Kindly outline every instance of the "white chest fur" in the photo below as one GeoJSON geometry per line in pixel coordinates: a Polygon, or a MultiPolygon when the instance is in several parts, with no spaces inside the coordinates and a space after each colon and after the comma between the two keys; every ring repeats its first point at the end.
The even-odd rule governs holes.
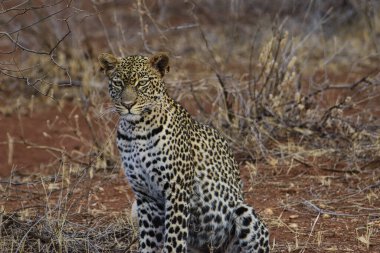
{"type": "Polygon", "coordinates": [[[127,128],[124,122],[120,122],[118,133],[117,143],[126,176],[135,193],[154,200],[164,200],[163,188],[165,183],[165,178],[164,173],[166,173],[167,165],[163,157],[165,150],[165,142],[162,137],[164,130],[164,125],[147,128],[147,131],[143,128],[127,128]]]}

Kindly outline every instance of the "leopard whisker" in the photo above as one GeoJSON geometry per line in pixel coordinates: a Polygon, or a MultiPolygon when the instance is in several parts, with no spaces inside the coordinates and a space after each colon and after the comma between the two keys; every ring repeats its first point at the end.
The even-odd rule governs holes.
{"type": "Polygon", "coordinates": [[[113,114],[113,113],[117,113],[117,111],[115,107],[114,106],[110,106],[108,107],[107,107],[100,111],[96,116],[98,118],[102,118],[106,115],[113,114]]]}

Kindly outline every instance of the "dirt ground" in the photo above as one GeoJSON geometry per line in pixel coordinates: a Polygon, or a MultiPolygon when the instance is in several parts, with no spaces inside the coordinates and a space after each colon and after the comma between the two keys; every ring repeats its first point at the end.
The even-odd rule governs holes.
{"type": "MultiPolygon", "coordinates": [[[[245,197],[249,204],[253,205],[268,226],[271,234],[272,252],[380,252],[380,206],[378,174],[379,161],[363,166],[360,171],[352,170],[344,164],[335,164],[334,157],[325,157],[324,159],[305,161],[294,159],[291,165],[286,166],[279,164],[253,164],[247,161],[240,160],[242,178],[245,185],[245,197]]],[[[76,109],[68,103],[60,113],[53,105],[37,109],[31,114],[0,115],[0,128],[5,130],[0,137],[0,161],[1,189],[0,207],[7,212],[23,211],[19,215],[27,217],[46,210],[46,197],[49,196],[48,204],[53,206],[61,201],[62,192],[71,191],[69,219],[88,224],[101,219],[105,220],[117,217],[128,217],[133,199],[133,195],[119,167],[95,171],[86,170],[62,179],[64,173],[57,157],[61,157],[52,148],[83,151],[80,142],[70,137],[75,123],[76,109]],[[46,122],[56,119],[55,128],[49,128],[46,122]],[[13,148],[11,146],[9,137],[13,140],[13,148]],[[9,158],[10,147],[13,151],[9,158]],[[45,146],[52,147],[48,150],[45,146]]],[[[87,136],[86,127],[81,127],[82,133],[87,136]]]]}

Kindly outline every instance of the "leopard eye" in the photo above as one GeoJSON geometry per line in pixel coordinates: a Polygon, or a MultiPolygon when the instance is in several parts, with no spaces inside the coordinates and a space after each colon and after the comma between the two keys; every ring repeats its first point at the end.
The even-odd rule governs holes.
{"type": "Polygon", "coordinates": [[[137,80],[136,81],[135,86],[138,87],[143,88],[149,85],[149,78],[141,78],[137,80]]]}
{"type": "Polygon", "coordinates": [[[145,79],[140,79],[139,82],[139,86],[141,87],[145,87],[149,85],[149,79],[147,78],[143,78],[145,79]]]}
{"type": "Polygon", "coordinates": [[[117,78],[113,78],[115,79],[112,79],[112,84],[116,87],[122,87],[123,83],[121,79],[117,78]]]}
{"type": "Polygon", "coordinates": [[[120,82],[113,82],[112,85],[116,88],[121,88],[122,87],[122,83],[120,82]]]}

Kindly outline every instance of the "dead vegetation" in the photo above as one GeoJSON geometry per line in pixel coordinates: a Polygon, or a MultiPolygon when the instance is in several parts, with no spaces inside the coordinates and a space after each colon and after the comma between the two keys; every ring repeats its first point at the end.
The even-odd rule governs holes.
{"type": "Polygon", "coordinates": [[[0,34],[0,120],[10,123],[0,125],[3,133],[0,137],[1,169],[6,175],[0,182],[0,252],[135,252],[136,230],[129,218],[130,194],[120,172],[118,155],[113,142],[117,118],[108,99],[104,80],[98,71],[96,59],[100,52],[109,51],[119,55],[168,51],[171,55],[171,71],[166,80],[170,93],[197,118],[218,128],[230,142],[239,161],[248,201],[257,209],[270,228],[272,252],[378,252],[380,248],[380,194],[379,62],[380,5],[375,1],[307,1],[301,3],[277,1],[267,4],[263,1],[190,1],[174,3],[138,0],[130,4],[110,1],[47,1],[43,4],[32,1],[13,1],[0,3],[0,23],[4,29],[0,34]],[[49,159],[34,165],[32,155],[41,152],[49,159]],[[22,148],[26,152],[21,158],[16,157],[22,148]],[[19,163],[29,164],[33,169],[26,169],[19,163]]]}
{"type": "Polygon", "coordinates": [[[1,218],[2,238],[0,245],[3,252],[125,252],[133,248],[136,238],[135,229],[132,222],[126,218],[105,209],[100,203],[96,203],[96,196],[105,190],[97,184],[93,184],[90,178],[83,173],[74,177],[66,175],[64,170],[53,177],[40,177],[38,181],[25,178],[22,183],[15,180],[6,184],[2,184],[2,191],[6,193],[6,200],[9,204],[15,201],[28,204],[9,212],[3,211],[1,218]]]}

